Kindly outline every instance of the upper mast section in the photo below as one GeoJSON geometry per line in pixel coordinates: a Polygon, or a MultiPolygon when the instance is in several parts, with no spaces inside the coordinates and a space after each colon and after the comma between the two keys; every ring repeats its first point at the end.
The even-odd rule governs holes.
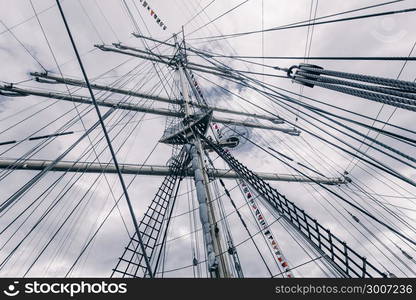
{"type": "Polygon", "coordinates": [[[175,63],[179,78],[180,91],[182,98],[182,105],[185,115],[185,117],[178,123],[166,129],[160,141],[169,144],[187,144],[194,139],[196,134],[206,134],[212,117],[212,109],[206,109],[201,106],[201,102],[202,98],[193,90],[195,96],[199,103],[196,106],[191,99],[189,91],[189,86],[194,89],[193,84],[187,84],[192,82],[189,74],[186,68],[187,59],[185,54],[182,50],[178,41],[177,35],[175,33],[174,37],[176,49],[175,55],[172,60],[176,62],[175,63]],[[197,111],[193,110],[199,106],[201,108],[197,111]]]}

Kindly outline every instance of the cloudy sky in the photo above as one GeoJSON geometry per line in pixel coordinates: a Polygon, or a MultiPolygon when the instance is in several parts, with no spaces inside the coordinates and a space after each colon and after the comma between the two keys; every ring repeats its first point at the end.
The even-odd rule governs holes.
{"type": "MultiPolygon", "coordinates": [[[[292,1],[252,0],[245,1],[179,0],[147,1],[167,27],[164,31],[137,0],[66,0],[61,2],[88,75],[92,82],[178,99],[174,69],[129,56],[97,50],[93,45],[117,42],[143,50],[156,44],[132,37],[131,33],[136,32],[161,40],[172,39],[172,34],[181,32],[183,24],[187,46],[225,55],[264,56],[355,56],[412,56],[416,35],[414,31],[415,13],[409,13],[315,26],[268,32],[215,41],[206,37],[270,28],[359,8],[377,4],[381,1],[301,0],[292,1]]],[[[122,193],[116,175],[82,174],[50,172],[1,215],[0,276],[15,276],[29,276],[64,276],[122,193]],[[57,205],[42,218],[57,199],[57,205]]],[[[298,167],[295,162],[306,164],[328,177],[340,177],[346,170],[354,183],[329,188],[356,203],[375,216],[415,240],[414,222],[416,205],[415,187],[374,168],[303,131],[299,137],[287,135],[280,131],[249,130],[251,139],[261,146],[271,147],[295,160],[285,164],[248,142],[232,152],[236,158],[254,171],[296,174],[287,164],[298,167]]],[[[55,0],[0,0],[0,50],[2,83],[15,83],[18,87],[88,96],[88,90],[69,86],[34,82],[28,72],[48,71],[55,75],[83,79],[55,0]]],[[[315,184],[272,182],[273,186],[383,271],[402,276],[416,276],[415,260],[405,257],[401,249],[415,258],[416,247],[374,222],[315,184]],[[361,223],[355,223],[350,214],[359,218],[361,223]]],[[[8,97],[0,96],[0,142],[65,131],[75,131],[70,135],[49,140],[29,141],[0,146],[0,160],[22,158],[54,160],[98,120],[90,106],[34,96],[8,97]]],[[[172,153],[172,147],[158,143],[166,125],[166,117],[117,110],[106,121],[119,162],[138,165],[145,164],[165,165],[172,153]]],[[[255,91],[215,76],[195,72],[205,97],[210,104],[242,111],[266,113],[217,87],[222,86],[263,108],[342,147],[348,148],[321,131],[325,129],[351,146],[367,150],[360,142],[341,134],[337,125],[325,126],[307,116],[301,107],[289,108],[286,102],[274,102],[255,91]]],[[[193,251],[200,253],[198,261],[205,261],[198,212],[188,213],[198,203],[191,197],[192,179],[182,182],[170,227],[164,268],[167,276],[194,276],[192,265],[193,251]],[[189,223],[196,221],[197,235],[189,223]]],[[[134,230],[126,204],[123,198],[73,269],[69,276],[109,276],[134,230]]],[[[316,87],[304,89],[287,79],[271,76],[251,75],[258,80],[318,100],[406,128],[415,130],[414,113],[316,87]]],[[[231,233],[239,255],[245,276],[268,278],[269,274],[228,199],[223,195],[214,205],[222,203],[231,233]]],[[[328,69],[415,81],[415,62],[391,61],[309,61],[328,69]]],[[[290,265],[295,267],[319,256],[285,222],[279,222],[264,206],[263,211],[290,265]]],[[[162,177],[124,175],[136,214],[140,219],[162,181],[162,177]]],[[[99,126],[62,160],[70,160],[111,162],[111,157],[99,126]],[[91,144],[100,141],[91,152],[91,144]]],[[[2,203],[36,175],[37,171],[0,171],[0,194],[2,203]]],[[[221,62],[232,68],[284,76],[268,66],[290,67],[304,60],[252,60],[266,67],[235,60],[218,58],[221,62]]],[[[259,230],[234,180],[224,180],[233,198],[253,235],[259,230]]],[[[367,154],[416,182],[416,170],[370,148],[367,154]]],[[[119,101],[166,109],[165,103],[94,90],[97,99],[119,101]]],[[[294,269],[295,277],[334,276],[320,259],[294,269]]],[[[415,7],[416,1],[407,0],[336,17],[339,18],[415,7]]],[[[257,234],[254,239],[273,274],[280,272],[261,235],[257,234]]],[[[414,148],[384,136],[377,136],[377,140],[414,157],[414,148]]],[[[296,96],[306,103],[338,114],[339,110],[296,96]]],[[[173,55],[174,50],[166,45],[155,49],[156,54],[173,55]]],[[[224,163],[211,153],[217,168],[227,168],[224,163]]],[[[413,134],[388,127],[384,128],[411,138],[413,134]]],[[[206,64],[200,57],[191,54],[188,61],[206,64]]],[[[372,125],[371,121],[343,113],[347,117],[372,125]]],[[[206,276],[205,264],[201,262],[202,276],[206,276]]],[[[270,125],[266,121],[238,118],[270,125]]],[[[309,175],[317,175],[306,169],[301,170],[309,175]]],[[[362,127],[352,127],[366,134],[362,127]]],[[[291,129],[288,124],[276,125],[291,129]]]]}

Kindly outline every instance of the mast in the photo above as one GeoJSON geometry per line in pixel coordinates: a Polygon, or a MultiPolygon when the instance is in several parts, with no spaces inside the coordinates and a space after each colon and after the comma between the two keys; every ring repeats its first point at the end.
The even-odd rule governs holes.
{"type": "MultiPolygon", "coordinates": [[[[193,134],[192,141],[187,145],[190,152],[191,163],[194,174],[194,179],[199,209],[200,220],[203,228],[204,242],[208,260],[208,269],[212,278],[226,278],[231,276],[228,263],[225,256],[221,255],[223,252],[221,240],[217,223],[217,218],[215,209],[213,205],[212,193],[209,186],[209,182],[206,165],[203,156],[204,150],[199,135],[190,127],[193,134]]],[[[193,118],[190,107],[191,100],[190,99],[186,79],[186,71],[185,58],[175,35],[175,42],[178,53],[178,58],[177,69],[181,91],[183,98],[183,106],[185,114],[184,123],[186,124],[188,120],[193,118]]],[[[210,121],[210,117],[208,120],[207,126],[210,121]]]]}

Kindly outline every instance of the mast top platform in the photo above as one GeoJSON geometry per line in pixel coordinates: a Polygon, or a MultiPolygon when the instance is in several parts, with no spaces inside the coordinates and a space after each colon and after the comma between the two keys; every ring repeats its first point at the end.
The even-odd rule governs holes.
{"type": "Polygon", "coordinates": [[[181,145],[188,144],[193,138],[197,132],[205,135],[208,129],[210,122],[212,118],[212,110],[208,110],[208,111],[196,113],[186,117],[178,123],[166,129],[160,141],[160,142],[168,144],[172,144],[181,145]]]}

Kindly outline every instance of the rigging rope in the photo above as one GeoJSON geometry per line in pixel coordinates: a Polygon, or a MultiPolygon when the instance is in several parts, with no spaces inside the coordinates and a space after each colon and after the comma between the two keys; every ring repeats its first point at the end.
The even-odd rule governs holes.
{"type": "Polygon", "coordinates": [[[116,167],[118,175],[129,209],[139,242],[142,249],[143,254],[148,270],[150,278],[154,276],[150,265],[149,259],[145,251],[138,225],[134,211],[130,199],[128,195],[127,188],[120,170],[117,159],[112,146],[111,141],[109,137],[99,108],[93,92],[90,86],[89,80],[84,68],[76,46],[69,28],[63,11],[59,0],[56,0],[59,9],[72,45],[84,77],[84,79],[88,87],[89,92],[99,119],[99,122],[101,126],[107,142],[108,143],[108,147],[111,153],[115,167],[116,167]]]}
{"type": "MultiPolygon", "coordinates": [[[[256,33],[276,31],[303,27],[310,26],[310,24],[300,24],[296,25],[287,25],[261,30],[252,31],[229,34],[196,38],[192,38],[191,40],[196,40],[207,39],[213,41],[217,41],[217,40],[243,36],[250,35],[256,33]]],[[[337,19],[333,20],[323,21],[313,23],[314,26],[333,23],[349,21],[368,18],[379,17],[389,15],[407,13],[412,13],[416,11],[416,8],[408,8],[408,9],[389,11],[378,13],[369,14],[337,19]]]]}

